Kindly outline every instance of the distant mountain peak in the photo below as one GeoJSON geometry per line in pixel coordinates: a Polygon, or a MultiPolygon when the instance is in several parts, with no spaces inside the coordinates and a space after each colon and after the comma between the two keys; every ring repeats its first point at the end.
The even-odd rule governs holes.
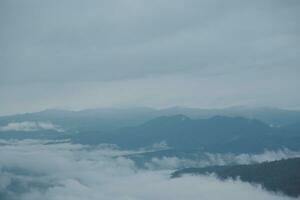
{"type": "Polygon", "coordinates": [[[169,118],[177,119],[182,121],[187,120],[191,120],[191,118],[187,117],[187,116],[182,114],[178,114],[178,115],[169,116],[169,118]]]}
{"type": "Polygon", "coordinates": [[[145,123],[144,125],[148,125],[161,124],[175,124],[188,121],[191,121],[192,119],[188,117],[187,116],[182,114],[177,114],[179,115],[164,116],[158,117],[151,120],[145,123]]]}

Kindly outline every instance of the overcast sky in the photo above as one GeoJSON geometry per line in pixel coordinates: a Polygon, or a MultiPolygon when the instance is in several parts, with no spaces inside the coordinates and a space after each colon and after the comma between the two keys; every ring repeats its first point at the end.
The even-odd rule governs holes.
{"type": "Polygon", "coordinates": [[[261,106],[271,106],[289,108],[300,108],[300,22],[300,0],[254,0],[250,1],[196,0],[92,0],[0,0],[0,115],[40,110],[48,108],[59,108],[78,109],[98,107],[123,107],[142,106],[165,107],[178,105],[183,106],[208,108],[240,105],[261,106]]]}

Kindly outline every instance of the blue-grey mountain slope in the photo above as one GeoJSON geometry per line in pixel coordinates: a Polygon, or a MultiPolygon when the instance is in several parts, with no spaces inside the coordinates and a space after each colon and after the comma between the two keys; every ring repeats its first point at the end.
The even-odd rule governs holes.
{"type": "Polygon", "coordinates": [[[91,144],[108,143],[116,144],[122,148],[133,149],[147,147],[160,142],[166,142],[171,148],[183,150],[200,150],[204,152],[232,152],[236,153],[249,152],[261,152],[267,149],[269,150],[287,148],[294,150],[300,149],[300,133],[288,127],[272,127],[258,120],[242,118],[243,117],[224,117],[218,116],[206,119],[192,119],[183,115],[176,115],[174,116],[166,116],[156,118],[136,127],[123,128],[104,134],[93,133],[89,134],[79,134],[73,138],[75,142],[91,144]]]}

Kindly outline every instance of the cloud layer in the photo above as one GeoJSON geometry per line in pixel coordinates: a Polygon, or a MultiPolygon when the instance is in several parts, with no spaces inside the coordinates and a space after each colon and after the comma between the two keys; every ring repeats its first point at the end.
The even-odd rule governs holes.
{"type": "Polygon", "coordinates": [[[287,148],[282,150],[274,151],[266,151],[262,153],[258,154],[220,154],[206,153],[197,155],[191,159],[192,158],[180,158],[173,156],[163,156],[162,158],[158,158],[154,157],[150,161],[145,163],[145,167],[151,169],[178,169],[189,167],[205,167],[215,165],[221,165],[244,164],[248,164],[259,163],[267,161],[272,161],[284,159],[300,157],[300,152],[288,150],[287,148]]]}
{"type": "Polygon", "coordinates": [[[50,122],[42,122],[36,121],[38,122],[32,121],[25,121],[21,122],[11,122],[4,126],[0,126],[0,131],[6,132],[4,131],[23,131],[28,132],[45,130],[49,130],[59,132],[64,132],[64,130],[60,128],[56,125],[50,122]]]}
{"type": "Polygon", "coordinates": [[[258,186],[255,186],[235,180],[221,181],[212,176],[202,176],[198,177],[188,176],[176,179],[169,179],[171,170],[151,170],[139,169],[132,160],[117,155],[123,155],[127,153],[104,145],[92,148],[88,146],[77,145],[64,142],[54,141],[50,144],[45,141],[30,140],[20,141],[6,141],[2,140],[0,143],[0,198],[12,200],[16,199],[27,200],[43,199],[48,200],[74,200],[85,199],[92,200],[96,199],[117,200],[138,200],[191,199],[208,199],[212,200],[225,199],[256,199],[260,200],[277,199],[290,199],[280,195],[267,192],[258,186]]]}

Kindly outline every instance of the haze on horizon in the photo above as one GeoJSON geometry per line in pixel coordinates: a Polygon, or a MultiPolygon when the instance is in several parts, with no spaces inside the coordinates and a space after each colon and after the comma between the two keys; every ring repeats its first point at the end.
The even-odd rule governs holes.
{"type": "Polygon", "coordinates": [[[300,11],[300,2],[296,0],[256,0],[252,1],[190,0],[185,1],[173,0],[155,0],[151,1],[139,0],[104,0],[100,1],[58,0],[45,1],[31,0],[1,0],[0,8],[0,115],[35,111],[51,108],[79,109],[101,107],[136,107],[143,106],[159,108],[175,106],[199,107],[204,108],[237,106],[241,105],[252,106],[262,106],[286,108],[300,108],[300,65],[300,11]]]}

